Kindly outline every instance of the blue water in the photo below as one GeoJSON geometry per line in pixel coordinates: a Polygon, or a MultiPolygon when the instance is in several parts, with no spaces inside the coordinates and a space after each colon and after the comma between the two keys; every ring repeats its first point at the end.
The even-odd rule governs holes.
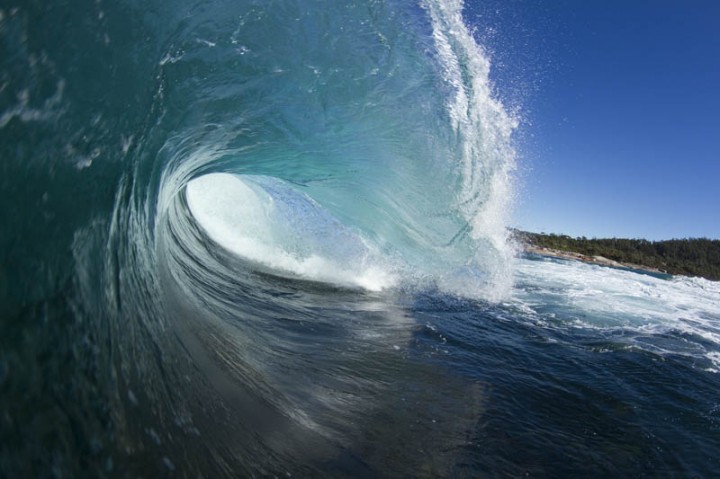
{"type": "Polygon", "coordinates": [[[0,7],[0,404],[0,477],[492,477],[715,476],[720,452],[720,285],[699,279],[657,277],[519,253],[506,229],[514,194],[516,117],[503,106],[485,49],[476,43],[459,2],[449,0],[333,2],[309,1],[157,2],[82,0],[65,6],[25,2],[0,7]]]}

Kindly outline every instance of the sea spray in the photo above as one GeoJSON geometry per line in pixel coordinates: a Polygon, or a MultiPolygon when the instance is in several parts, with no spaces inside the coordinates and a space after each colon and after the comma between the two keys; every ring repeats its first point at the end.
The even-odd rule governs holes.
{"type": "MultiPolygon", "coordinates": [[[[516,155],[512,141],[512,133],[518,126],[518,120],[509,114],[494,96],[490,79],[490,62],[484,49],[475,42],[462,17],[463,2],[458,0],[448,1],[427,0],[422,3],[430,14],[438,59],[442,65],[445,81],[452,86],[453,91],[446,103],[456,138],[458,167],[461,173],[461,183],[456,199],[456,206],[468,223],[470,235],[477,244],[475,259],[490,276],[490,280],[480,295],[496,300],[506,296],[512,285],[513,260],[516,253],[507,230],[507,223],[513,199],[513,175],[516,155]]],[[[465,286],[462,292],[473,295],[473,291],[465,286]]]]}

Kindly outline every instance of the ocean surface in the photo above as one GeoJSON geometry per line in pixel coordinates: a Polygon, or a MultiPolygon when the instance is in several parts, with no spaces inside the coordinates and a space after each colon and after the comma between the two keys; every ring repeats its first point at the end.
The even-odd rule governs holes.
{"type": "Polygon", "coordinates": [[[0,477],[553,477],[716,477],[720,468],[720,284],[694,278],[658,276],[522,254],[506,229],[515,193],[517,115],[504,106],[485,51],[459,0],[272,1],[99,0],[3,2],[0,14],[0,477]]]}

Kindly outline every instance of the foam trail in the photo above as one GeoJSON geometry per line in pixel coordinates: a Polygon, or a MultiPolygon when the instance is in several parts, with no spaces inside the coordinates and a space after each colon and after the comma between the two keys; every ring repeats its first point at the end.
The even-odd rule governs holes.
{"type": "Polygon", "coordinates": [[[717,300],[720,295],[720,283],[694,278],[678,277],[668,280],[638,273],[576,262],[549,260],[519,260],[517,271],[518,287],[511,301],[537,317],[547,317],[550,313],[554,319],[575,328],[592,330],[615,336],[613,332],[622,331],[622,337],[634,347],[664,354],[682,354],[692,357],[704,358],[709,364],[707,370],[715,372],[720,371],[719,357],[716,348],[720,347],[720,307],[717,300]],[[682,344],[649,340],[646,338],[672,336],[674,331],[684,336],[682,344]],[[644,338],[640,342],[634,338],[644,338]]]}

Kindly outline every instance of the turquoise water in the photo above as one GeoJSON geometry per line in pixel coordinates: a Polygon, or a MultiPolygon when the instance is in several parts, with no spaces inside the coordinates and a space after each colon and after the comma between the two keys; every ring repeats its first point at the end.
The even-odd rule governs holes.
{"type": "Polygon", "coordinates": [[[460,2],[429,0],[419,2],[373,1],[116,2],[80,1],[67,6],[25,2],[0,8],[0,199],[0,477],[493,476],[713,476],[719,455],[720,290],[717,283],[685,278],[660,278],[569,262],[519,256],[505,228],[513,201],[517,119],[504,108],[491,84],[489,57],[472,36],[460,2]]]}

